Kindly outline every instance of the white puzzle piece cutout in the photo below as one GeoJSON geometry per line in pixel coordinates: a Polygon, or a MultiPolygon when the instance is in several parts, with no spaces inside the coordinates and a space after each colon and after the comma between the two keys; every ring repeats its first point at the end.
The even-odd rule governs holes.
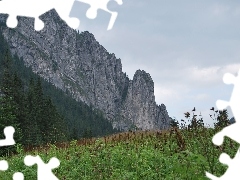
{"type": "MultiPolygon", "coordinates": [[[[238,76],[236,77],[233,75],[229,73],[224,74],[223,80],[225,84],[234,84],[234,88],[229,102],[221,100],[217,100],[216,104],[219,110],[222,110],[229,106],[230,106],[236,122],[226,127],[222,130],[214,135],[212,141],[215,145],[219,146],[223,144],[224,138],[225,136],[230,138],[240,144],[240,109],[239,111],[240,105],[240,69],[238,72],[238,76]]],[[[240,179],[240,173],[239,169],[240,165],[240,156],[239,149],[234,159],[231,159],[228,155],[224,153],[222,154],[221,155],[219,159],[221,163],[227,164],[229,167],[223,176],[219,177],[219,178],[207,172],[206,173],[207,177],[213,179],[211,180],[219,179],[223,180],[236,179],[240,179]]]]}
{"type": "Polygon", "coordinates": [[[15,174],[14,172],[13,179],[14,180],[24,180],[24,175],[20,172],[16,172],[15,174]]]}
{"type": "MultiPolygon", "coordinates": [[[[10,146],[15,144],[15,141],[13,137],[15,130],[12,126],[8,126],[4,128],[4,132],[5,138],[6,139],[0,140],[0,147],[6,146],[10,146]]],[[[8,168],[8,162],[4,160],[1,160],[0,163],[0,171],[6,171],[8,168]]],[[[22,179],[21,178],[21,174],[19,177],[18,173],[15,177],[15,178],[13,177],[14,180],[24,180],[22,179]]]]}
{"type": "Polygon", "coordinates": [[[239,180],[240,174],[239,168],[240,166],[240,150],[239,148],[234,158],[232,160],[229,155],[225,153],[222,153],[219,158],[219,161],[223,164],[228,165],[229,167],[225,173],[225,174],[220,177],[217,177],[207,172],[206,171],[206,175],[207,177],[212,179],[213,180],[239,180]]]}
{"type": "Polygon", "coordinates": [[[35,20],[34,27],[36,31],[42,30],[44,27],[44,23],[39,18],[39,16],[52,9],[55,9],[62,20],[64,20],[70,27],[75,29],[78,28],[79,24],[79,20],[77,18],[73,18],[69,17],[70,12],[72,8],[74,1],[75,0],[20,0],[4,0],[0,1],[0,13],[6,14],[10,14],[7,20],[7,26],[11,28],[15,28],[18,25],[17,16],[21,16],[35,18],[35,20]]]}
{"type": "Polygon", "coordinates": [[[4,160],[1,160],[0,163],[0,171],[6,171],[8,168],[8,162],[4,160]]]}
{"type": "Polygon", "coordinates": [[[230,138],[240,144],[240,137],[238,134],[240,130],[240,113],[239,109],[240,97],[240,71],[239,69],[238,76],[236,77],[229,73],[226,73],[223,78],[224,83],[229,84],[234,84],[234,89],[233,91],[229,102],[221,100],[217,100],[216,104],[219,110],[222,110],[228,106],[232,107],[231,108],[236,122],[226,127],[221,131],[214,136],[213,138],[213,142],[214,144],[219,146],[222,145],[222,144],[224,140],[224,136],[226,136],[230,138]]]}
{"type": "MultiPolygon", "coordinates": [[[[86,16],[90,19],[95,19],[97,16],[97,11],[100,9],[105,11],[111,14],[111,16],[108,26],[107,30],[113,29],[112,28],[118,15],[118,13],[116,12],[111,11],[107,8],[107,4],[108,4],[110,0],[77,0],[77,1],[85,3],[90,5],[91,6],[86,13],[86,16]]],[[[123,3],[122,0],[113,0],[115,1],[120,5],[124,4],[123,3]]]]}
{"type": "MultiPolygon", "coordinates": [[[[35,18],[34,25],[35,30],[38,31],[42,30],[44,27],[44,22],[38,18],[51,9],[55,9],[58,14],[61,18],[63,20],[67,23],[70,28],[76,29],[79,27],[80,21],[78,18],[69,17],[73,5],[75,0],[20,0],[2,0],[0,3],[0,13],[5,14],[9,14],[8,18],[6,23],[9,28],[13,28],[17,27],[18,23],[17,16],[22,16],[26,17],[35,18]]],[[[107,5],[110,0],[77,0],[77,1],[89,4],[91,6],[86,14],[88,18],[93,19],[97,16],[97,9],[101,9],[111,14],[111,18],[108,26],[108,30],[112,29],[114,23],[117,17],[118,13],[108,10],[107,5]]],[[[122,0],[114,0],[120,5],[122,4],[122,0]]]]}
{"type": "Polygon", "coordinates": [[[4,128],[4,131],[5,139],[0,140],[0,147],[4,146],[8,146],[16,144],[15,143],[15,141],[13,137],[15,130],[12,126],[8,126],[4,128]]]}
{"type": "Polygon", "coordinates": [[[51,158],[47,164],[45,164],[41,158],[38,155],[36,156],[27,155],[24,159],[24,161],[25,165],[30,166],[37,164],[38,168],[37,173],[38,180],[58,180],[58,178],[52,173],[52,169],[53,169],[57,168],[60,164],[60,161],[55,157],[51,158]]]}
{"type": "MultiPolygon", "coordinates": [[[[49,162],[46,165],[38,155],[36,156],[27,155],[26,157],[25,155],[24,161],[25,165],[30,166],[34,166],[32,165],[37,164],[37,179],[40,180],[60,180],[52,173],[52,169],[53,169],[57,168],[60,164],[60,161],[56,158],[55,157],[51,158],[49,162]]],[[[0,171],[5,171],[9,168],[8,166],[8,162],[4,160],[1,160],[0,163],[0,171]]],[[[19,172],[15,172],[13,175],[13,180],[24,180],[24,176],[23,173],[19,172]]]]}

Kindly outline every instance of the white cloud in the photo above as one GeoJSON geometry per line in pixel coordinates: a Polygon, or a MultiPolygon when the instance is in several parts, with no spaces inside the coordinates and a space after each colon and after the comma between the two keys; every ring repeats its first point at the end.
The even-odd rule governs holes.
{"type": "Polygon", "coordinates": [[[233,1],[215,0],[209,1],[195,0],[167,1],[159,0],[143,1],[133,0],[131,1],[124,1],[122,6],[119,7],[119,15],[112,30],[107,32],[106,29],[109,18],[108,14],[100,13],[94,22],[88,19],[81,19],[82,27],[94,34],[96,38],[109,52],[113,53],[122,60],[123,71],[127,73],[131,79],[137,69],[143,69],[151,75],[155,85],[155,96],[158,104],[164,103],[167,107],[170,117],[174,116],[178,119],[184,118],[183,113],[191,110],[194,106],[209,118],[209,107],[214,106],[217,99],[222,99],[229,100],[231,93],[231,87],[223,83],[222,78],[225,72],[236,73],[240,67],[240,26],[239,22],[240,14],[240,5],[239,1],[233,1]]]}

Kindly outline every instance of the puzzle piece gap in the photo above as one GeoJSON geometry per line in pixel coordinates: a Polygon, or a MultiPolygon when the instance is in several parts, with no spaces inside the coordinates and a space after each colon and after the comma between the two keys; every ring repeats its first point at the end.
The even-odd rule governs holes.
{"type": "Polygon", "coordinates": [[[60,163],[60,161],[55,157],[51,158],[48,163],[44,163],[42,159],[38,155],[36,156],[27,155],[24,159],[24,161],[25,165],[30,166],[34,166],[32,165],[37,164],[38,170],[37,169],[38,175],[38,180],[45,180],[47,176],[47,179],[55,180],[59,180],[58,179],[52,172],[52,169],[59,167],[60,163]]]}
{"type": "MultiPolygon", "coordinates": [[[[217,100],[216,104],[219,110],[223,110],[224,109],[228,106],[230,106],[236,122],[233,124],[227,126],[213,136],[212,140],[214,144],[219,146],[222,145],[223,141],[224,141],[224,137],[228,137],[240,144],[240,138],[239,134],[240,126],[240,113],[239,109],[240,97],[240,69],[239,69],[237,77],[232,74],[228,73],[224,74],[223,79],[224,83],[227,84],[234,84],[234,90],[233,88],[232,94],[229,101],[217,100]]],[[[234,158],[232,160],[229,155],[225,153],[222,153],[219,158],[219,161],[223,164],[228,165],[228,169],[227,170],[221,177],[217,177],[207,172],[206,171],[206,176],[211,179],[213,180],[218,179],[224,180],[233,179],[240,179],[240,173],[239,169],[240,165],[240,148],[239,148],[234,158]]]]}
{"type": "Polygon", "coordinates": [[[0,140],[0,147],[4,146],[8,146],[16,144],[15,143],[15,141],[13,137],[15,130],[12,126],[8,126],[4,128],[4,131],[5,139],[0,140]]]}
{"type": "Polygon", "coordinates": [[[13,180],[24,180],[24,176],[21,172],[17,172],[13,174],[13,180]]]}
{"type": "Polygon", "coordinates": [[[226,84],[234,84],[235,82],[235,78],[236,80],[235,76],[231,75],[233,74],[227,73],[225,74],[224,74],[223,78],[223,82],[226,84]]]}
{"type": "MultiPolygon", "coordinates": [[[[35,18],[34,27],[35,30],[38,31],[42,30],[44,28],[44,24],[39,18],[42,14],[54,8],[62,20],[63,20],[67,23],[70,28],[77,29],[80,24],[80,19],[76,18],[69,17],[73,5],[75,0],[61,0],[63,1],[53,0],[49,1],[49,0],[34,1],[30,0],[23,0],[19,1],[15,0],[2,0],[0,3],[0,13],[5,13],[9,14],[8,19],[7,17],[6,23],[9,28],[16,28],[18,24],[17,16],[23,16],[33,18],[35,18]]],[[[100,9],[108,12],[111,16],[107,30],[111,30],[113,26],[117,17],[118,13],[113,11],[109,10],[107,6],[110,0],[78,0],[76,1],[90,5],[90,8],[87,10],[86,15],[89,19],[95,19],[97,16],[97,11],[100,9]]],[[[113,0],[119,5],[123,4],[122,0],[113,0]]]]}
{"type": "Polygon", "coordinates": [[[8,162],[4,160],[1,160],[0,163],[0,170],[2,171],[6,171],[8,168],[8,162]]]}

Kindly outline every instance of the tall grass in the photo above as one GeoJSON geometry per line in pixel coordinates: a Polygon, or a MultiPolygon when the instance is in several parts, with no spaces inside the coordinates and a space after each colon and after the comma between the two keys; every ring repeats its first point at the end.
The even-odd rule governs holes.
{"type": "MultiPolygon", "coordinates": [[[[233,157],[238,149],[238,144],[234,142],[230,139],[226,139],[223,145],[218,147],[212,144],[212,136],[217,133],[222,127],[208,128],[201,125],[202,121],[196,120],[196,116],[192,116],[191,122],[199,122],[192,126],[188,126],[183,120],[180,128],[176,127],[163,131],[140,131],[126,132],[100,138],[82,139],[66,143],[51,144],[39,147],[18,148],[18,154],[8,157],[1,157],[9,162],[9,168],[6,172],[0,171],[0,179],[10,180],[15,171],[22,172],[27,180],[37,179],[37,166],[29,167],[24,165],[23,160],[26,155],[40,155],[46,164],[53,156],[57,157],[61,163],[59,168],[53,170],[54,174],[60,179],[79,180],[101,179],[118,180],[126,180],[139,179],[153,180],[164,179],[168,180],[187,179],[207,179],[205,176],[205,170],[217,176],[221,176],[228,168],[218,161],[219,156],[223,151],[233,157]]],[[[186,120],[190,120],[188,116],[186,120]]]]}

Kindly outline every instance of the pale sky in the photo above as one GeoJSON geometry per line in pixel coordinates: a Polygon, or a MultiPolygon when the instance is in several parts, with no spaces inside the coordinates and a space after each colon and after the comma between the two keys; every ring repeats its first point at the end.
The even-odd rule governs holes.
{"type": "MultiPolygon", "coordinates": [[[[170,117],[180,120],[185,118],[183,113],[189,111],[196,107],[196,114],[202,113],[204,122],[208,124],[213,124],[208,114],[214,114],[209,110],[213,105],[216,109],[216,99],[229,100],[233,89],[233,85],[224,84],[222,80],[224,73],[232,73],[236,75],[240,67],[240,0],[209,0],[205,1],[201,0],[140,0],[123,0],[123,5],[119,6],[112,0],[109,4],[109,9],[114,10],[118,12],[118,16],[112,30],[106,31],[110,17],[109,13],[99,10],[97,18],[93,20],[87,18],[85,14],[89,6],[76,1],[72,10],[71,15],[80,19],[81,23],[79,27],[80,31],[88,31],[94,34],[97,41],[106,48],[108,52],[113,53],[122,61],[123,70],[131,79],[137,69],[144,70],[150,74],[154,82],[155,88],[155,96],[157,104],[165,104],[170,117]]],[[[231,109],[228,109],[231,117],[232,117],[231,109]]]]}

